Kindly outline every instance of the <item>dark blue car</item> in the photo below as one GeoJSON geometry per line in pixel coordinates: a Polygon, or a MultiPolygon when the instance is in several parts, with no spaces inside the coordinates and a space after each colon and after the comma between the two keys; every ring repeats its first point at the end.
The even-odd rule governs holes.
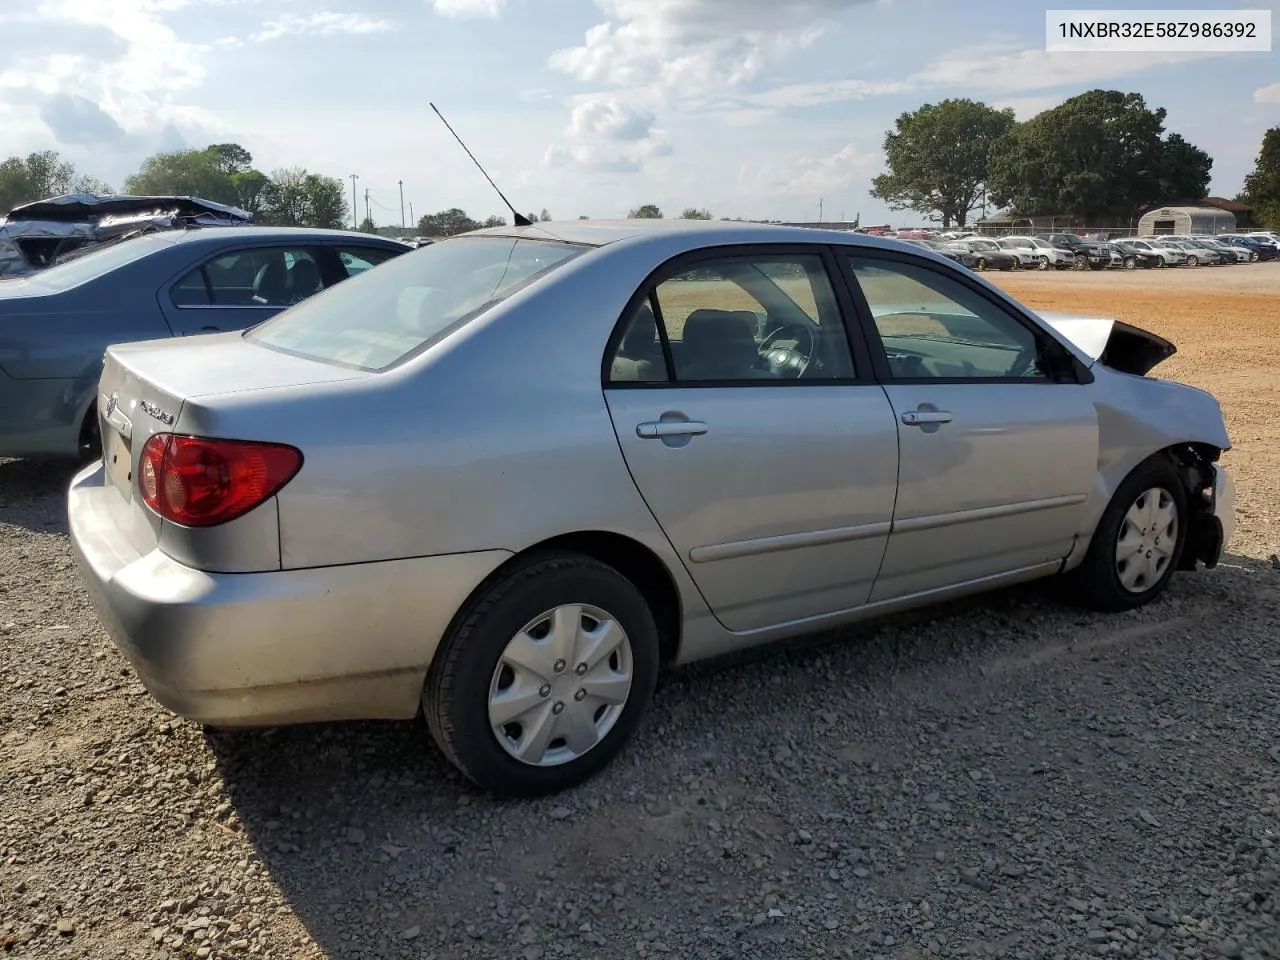
{"type": "Polygon", "coordinates": [[[106,347],[113,343],[241,329],[256,325],[289,306],[412,248],[396,241],[363,233],[291,228],[223,227],[206,229],[162,231],[102,247],[30,276],[0,281],[0,457],[71,457],[97,454],[96,391],[106,347]]]}

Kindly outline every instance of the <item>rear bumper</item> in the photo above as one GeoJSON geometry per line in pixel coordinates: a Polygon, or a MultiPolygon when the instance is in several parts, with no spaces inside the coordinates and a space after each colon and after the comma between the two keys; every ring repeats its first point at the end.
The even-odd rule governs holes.
{"type": "Polygon", "coordinates": [[[126,505],[103,485],[100,464],[78,473],[68,492],[68,514],[72,544],[88,593],[105,627],[152,696],[175,713],[204,723],[233,726],[370,718],[407,718],[415,715],[427,669],[451,619],[473,589],[511,554],[493,551],[262,573],[212,574],[183,565],[157,550],[141,553],[130,544],[114,511],[126,505]]]}

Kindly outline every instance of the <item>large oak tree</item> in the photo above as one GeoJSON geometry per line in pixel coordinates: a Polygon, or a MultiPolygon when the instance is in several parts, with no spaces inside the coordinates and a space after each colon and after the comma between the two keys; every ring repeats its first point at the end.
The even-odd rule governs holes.
{"type": "Polygon", "coordinates": [[[999,110],[969,99],[948,99],[898,116],[893,130],[887,131],[883,145],[888,172],[874,179],[871,195],[882,200],[893,210],[909,209],[941,219],[943,227],[965,226],[969,213],[979,205],[987,178],[987,157],[992,144],[1014,126],[1014,113],[1011,109],[999,110]]]}

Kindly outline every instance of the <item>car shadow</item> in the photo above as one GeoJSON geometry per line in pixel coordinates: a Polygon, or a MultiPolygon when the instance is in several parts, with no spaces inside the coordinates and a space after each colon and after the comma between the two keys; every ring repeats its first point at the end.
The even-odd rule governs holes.
{"type": "Polygon", "coordinates": [[[80,469],[80,465],[64,460],[0,459],[0,521],[38,532],[67,533],[66,490],[71,480],[80,469]]]}
{"type": "MultiPolygon", "coordinates": [[[[1191,641],[1197,623],[1210,626],[1243,603],[1271,606],[1280,596],[1280,577],[1272,564],[1230,556],[1215,571],[1181,576],[1166,597],[1141,611],[1117,615],[1094,614],[1063,605],[1045,585],[1026,585],[684,668],[666,676],[636,742],[596,779],[557,797],[518,801],[493,797],[466,783],[433,746],[423,721],[345,723],[206,734],[231,802],[230,829],[242,831],[325,957],[408,956],[528,956],[521,912],[539,912],[549,878],[557,878],[557,897],[607,901],[630,865],[666,857],[676,870],[707,837],[702,829],[711,807],[663,811],[663,798],[688,794],[708,770],[733,770],[733,757],[745,751],[815,753],[782,774],[817,792],[828,788],[819,748],[786,737],[785,730],[822,722],[794,714],[798,702],[823,705],[817,715],[832,717],[826,737],[859,737],[841,725],[900,696],[904,685],[914,685],[926,701],[964,675],[970,692],[997,682],[1000,672],[1032,668],[1058,656],[1100,657],[1108,646],[1191,641]],[[765,710],[776,715],[780,742],[737,742],[721,721],[737,700],[761,689],[778,691],[765,710]],[[480,942],[498,925],[506,943],[480,942]]],[[[693,930],[707,921],[691,908],[662,922],[693,930]]],[[[628,918],[642,918],[656,906],[627,904],[628,918]]],[[[555,939],[581,937],[577,922],[553,934],[555,939]]],[[[788,840],[777,848],[785,858],[793,848],[788,840]]],[[[968,702],[952,689],[952,701],[968,702]]],[[[748,788],[768,792],[769,783],[748,788]]]]}

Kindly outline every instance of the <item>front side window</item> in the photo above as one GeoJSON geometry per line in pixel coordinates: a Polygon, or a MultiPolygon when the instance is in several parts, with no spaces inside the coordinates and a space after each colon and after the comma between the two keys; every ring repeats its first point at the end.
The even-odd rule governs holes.
{"type": "Polygon", "coordinates": [[[220,254],[192,270],[170,289],[175,306],[264,307],[282,307],[297,303],[319,292],[323,287],[320,269],[312,250],[300,247],[256,247],[220,254]]]}
{"type": "Polygon", "coordinates": [[[984,379],[1047,380],[1039,365],[1038,341],[1034,333],[1015,318],[954,279],[924,267],[908,263],[850,255],[852,270],[867,302],[886,355],[891,376],[903,379],[984,379]]]}
{"type": "Polygon", "coordinates": [[[303,357],[373,371],[384,370],[404,360],[590,249],[585,245],[499,236],[460,237],[432,244],[410,256],[396,256],[376,270],[366,270],[245,333],[246,340],[303,357]]]}
{"type": "Polygon", "coordinates": [[[709,259],[661,281],[629,316],[609,362],[609,376],[612,383],[668,381],[692,383],[718,383],[850,379],[854,374],[852,356],[838,305],[822,258],[817,255],[740,256],[709,259]],[[673,368],[668,372],[662,348],[664,338],[673,368]]]}

